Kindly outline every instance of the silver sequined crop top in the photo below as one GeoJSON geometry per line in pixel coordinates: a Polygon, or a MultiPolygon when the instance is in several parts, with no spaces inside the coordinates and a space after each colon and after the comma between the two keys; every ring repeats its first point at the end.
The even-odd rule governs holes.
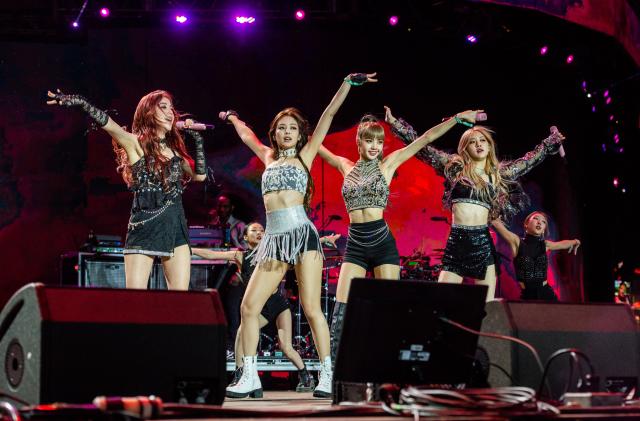
{"type": "Polygon", "coordinates": [[[305,170],[295,166],[286,164],[285,165],[271,166],[267,167],[262,176],[262,195],[275,191],[293,190],[305,195],[308,180],[308,176],[305,170]]]}
{"type": "Polygon", "coordinates": [[[386,180],[379,167],[378,159],[366,161],[364,160],[359,160],[350,172],[346,175],[342,188],[342,194],[348,212],[359,209],[370,208],[386,208],[389,194],[389,187],[386,180]]]}

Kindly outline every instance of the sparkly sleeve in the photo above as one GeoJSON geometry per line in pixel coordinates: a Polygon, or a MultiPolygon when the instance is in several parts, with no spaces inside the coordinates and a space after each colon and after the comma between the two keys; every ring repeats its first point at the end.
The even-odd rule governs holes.
{"type": "Polygon", "coordinates": [[[507,179],[514,180],[527,173],[532,169],[543,161],[546,157],[557,153],[561,145],[561,139],[557,133],[553,133],[535,148],[534,150],[527,153],[522,157],[513,161],[508,162],[501,164],[501,175],[507,179]]]}
{"type": "Polygon", "coordinates": [[[204,149],[204,142],[202,137],[200,133],[196,131],[188,129],[184,129],[185,133],[189,134],[194,140],[195,144],[195,149],[196,153],[195,160],[195,174],[200,175],[206,174],[206,161],[204,149]]]}
{"type": "Polygon", "coordinates": [[[83,109],[100,127],[104,127],[107,123],[109,119],[108,113],[94,106],[83,97],[79,95],[70,95],[58,94],[55,98],[60,105],[70,107],[77,106],[83,109]]]}
{"type": "MultiPolygon", "coordinates": [[[[420,160],[426,163],[434,168],[438,174],[443,175],[447,164],[451,159],[451,155],[427,145],[427,146],[421,149],[415,156],[420,160]]],[[[405,145],[412,143],[418,137],[416,132],[411,125],[402,119],[396,119],[391,125],[392,133],[402,140],[405,145]]]]}

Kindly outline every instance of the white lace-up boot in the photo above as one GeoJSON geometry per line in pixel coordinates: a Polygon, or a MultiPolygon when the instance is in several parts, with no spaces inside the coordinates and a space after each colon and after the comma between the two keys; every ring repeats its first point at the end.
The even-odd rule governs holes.
{"type": "Polygon", "coordinates": [[[318,377],[318,384],[314,391],[313,396],[319,398],[332,398],[332,379],[333,375],[332,370],[332,361],[330,356],[326,356],[322,362],[318,377]]]}
{"type": "Polygon", "coordinates": [[[226,396],[230,398],[244,398],[248,396],[254,398],[263,398],[263,391],[257,370],[257,356],[245,356],[243,359],[243,368],[241,377],[236,383],[231,385],[226,388],[226,396]]]}

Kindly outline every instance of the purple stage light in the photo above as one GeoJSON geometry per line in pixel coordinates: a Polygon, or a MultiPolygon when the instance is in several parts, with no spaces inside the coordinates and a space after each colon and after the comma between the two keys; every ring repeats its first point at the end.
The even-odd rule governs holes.
{"type": "Polygon", "coordinates": [[[586,81],[582,81],[581,86],[584,89],[582,90],[586,90],[587,86],[587,82],[586,81]]]}
{"type": "Polygon", "coordinates": [[[612,102],[612,98],[611,97],[607,97],[605,101],[605,102],[607,105],[611,103],[612,102]]]}
{"type": "Polygon", "coordinates": [[[235,18],[235,22],[239,24],[253,24],[256,20],[254,17],[250,16],[236,16],[235,18]]]}
{"type": "Polygon", "coordinates": [[[593,105],[591,111],[592,109],[592,111],[594,114],[597,110],[595,105],[593,105]]]}
{"type": "Polygon", "coordinates": [[[388,22],[391,26],[395,26],[397,25],[399,20],[398,16],[394,15],[390,17],[388,22]]]}
{"type": "Polygon", "coordinates": [[[175,21],[180,24],[184,24],[188,21],[188,17],[185,15],[176,15],[175,17],[175,21]]]}
{"type": "Polygon", "coordinates": [[[544,45],[546,46],[541,47],[540,50],[540,55],[544,55],[543,56],[547,54],[548,50],[548,46],[544,45]]]}
{"type": "Polygon", "coordinates": [[[614,115],[610,115],[609,117],[609,121],[613,121],[614,119],[614,115]]]}
{"type": "Polygon", "coordinates": [[[606,152],[606,144],[603,143],[601,146],[602,148],[602,152],[606,152]]]}
{"type": "Polygon", "coordinates": [[[613,180],[613,186],[617,188],[619,184],[619,180],[618,177],[614,177],[613,180]]]}
{"type": "Polygon", "coordinates": [[[616,134],[618,133],[614,134],[613,139],[614,137],[614,141],[617,145],[618,144],[620,139],[618,134],[616,134]]]}
{"type": "Polygon", "coordinates": [[[478,40],[476,36],[472,34],[470,34],[466,36],[466,40],[470,43],[473,44],[477,42],[478,40]]]}
{"type": "Polygon", "coordinates": [[[295,12],[295,16],[296,20],[300,21],[304,19],[305,17],[305,11],[301,9],[300,9],[295,12]]]}
{"type": "Polygon", "coordinates": [[[78,28],[79,27],[79,23],[77,21],[73,21],[75,22],[72,22],[71,26],[74,28],[78,28]]]}
{"type": "Polygon", "coordinates": [[[620,147],[618,151],[620,153],[624,153],[624,148],[622,147],[620,147]]]}
{"type": "Polygon", "coordinates": [[[573,63],[574,59],[574,57],[571,53],[570,55],[568,55],[566,59],[566,63],[569,64],[573,63]]]}
{"type": "Polygon", "coordinates": [[[609,90],[605,90],[603,93],[603,95],[605,98],[609,97],[609,90]]]}
{"type": "Polygon", "coordinates": [[[106,7],[102,7],[99,12],[99,13],[101,17],[106,18],[110,16],[110,9],[106,7]]]}

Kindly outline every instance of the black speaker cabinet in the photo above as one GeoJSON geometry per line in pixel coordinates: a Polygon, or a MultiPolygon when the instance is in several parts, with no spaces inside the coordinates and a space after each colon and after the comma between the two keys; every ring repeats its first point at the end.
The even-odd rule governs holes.
{"type": "Polygon", "coordinates": [[[118,396],[156,395],[167,401],[219,404],[223,402],[226,383],[225,317],[216,291],[186,292],[60,287],[29,283],[15,294],[0,314],[0,363],[4,362],[0,372],[0,390],[30,404],[58,402],[88,403],[97,395],[118,396]]]}
{"type": "MultiPolygon", "coordinates": [[[[543,363],[556,351],[563,348],[577,348],[587,355],[595,368],[597,378],[592,390],[628,392],[637,385],[640,368],[640,350],[637,325],[629,306],[617,304],[589,304],[493,301],[486,304],[487,315],[482,324],[482,331],[513,336],[526,341],[533,345],[539,353],[543,363]]],[[[497,365],[490,368],[489,381],[492,387],[515,385],[537,388],[541,380],[541,373],[529,350],[520,345],[507,341],[481,337],[478,344],[488,352],[491,363],[497,365]]],[[[562,393],[571,374],[568,356],[557,358],[550,367],[548,378],[552,393],[557,397],[562,393]]],[[[581,364],[582,374],[588,372],[587,364],[581,364]]],[[[578,374],[574,369],[573,376],[575,382],[578,374]]]]}

